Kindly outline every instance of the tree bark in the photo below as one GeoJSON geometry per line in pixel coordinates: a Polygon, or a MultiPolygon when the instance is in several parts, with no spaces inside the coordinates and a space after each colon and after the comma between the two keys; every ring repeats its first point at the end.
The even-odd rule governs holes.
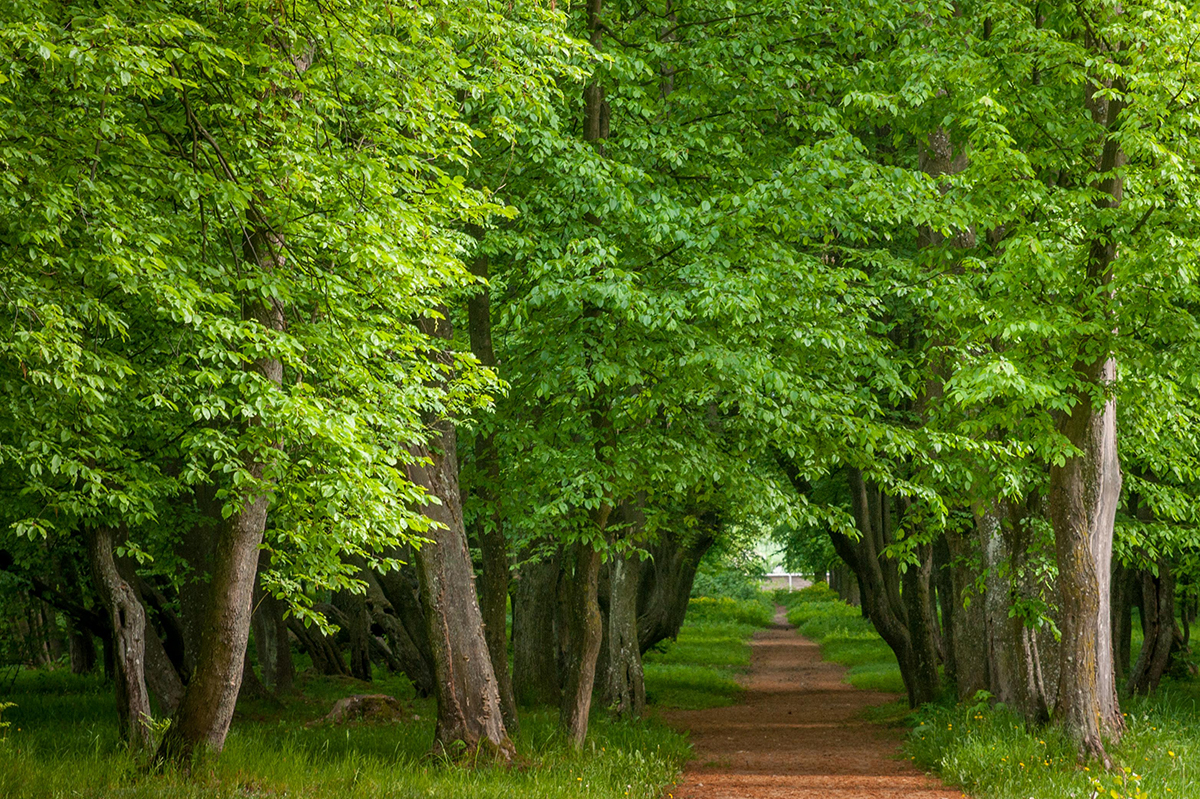
{"type": "Polygon", "coordinates": [[[628,554],[614,558],[611,573],[611,586],[608,619],[607,653],[609,662],[606,669],[605,704],[617,717],[640,718],[645,706],[645,680],[636,626],[637,616],[637,591],[641,566],[640,557],[628,554]]]}
{"type": "MultiPolygon", "coordinates": [[[[573,570],[567,583],[567,644],[565,685],[560,706],[560,723],[573,747],[580,750],[585,741],[603,629],[598,599],[598,585],[601,560],[600,552],[587,542],[579,542],[574,547],[573,570]]],[[[603,505],[596,515],[597,527],[604,529],[611,508],[603,505]]]]}
{"type": "Polygon", "coordinates": [[[949,637],[949,648],[953,651],[954,673],[959,702],[969,701],[980,691],[990,690],[987,651],[985,597],[974,591],[975,574],[970,565],[978,549],[972,546],[972,538],[956,533],[947,533],[946,540],[950,553],[948,568],[950,579],[950,624],[952,631],[949,637]]]}
{"type": "Polygon", "coordinates": [[[1145,621],[1145,635],[1142,648],[1136,663],[1130,673],[1126,686],[1127,692],[1137,694],[1148,694],[1157,688],[1170,663],[1171,654],[1177,649],[1181,636],[1177,629],[1175,621],[1175,578],[1169,562],[1163,558],[1157,560],[1157,576],[1149,569],[1143,570],[1141,577],[1142,610],[1145,621]]]}
{"type": "Polygon", "coordinates": [[[418,696],[432,696],[436,687],[430,658],[422,652],[383,589],[376,573],[365,568],[360,576],[367,582],[366,605],[373,626],[386,635],[390,644],[389,650],[395,661],[393,668],[403,672],[411,681],[418,696]]]}
{"type": "MultiPolygon", "coordinates": [[[[1116,439],[1115,400],[1109,398],[1097,412],[1089,395],[1083,394],[1058,428],[1081,453],[1067,459],[1064,465],[1051,467],[1049,500],[1059,571],[1059,599],[1062,612],[1059,690],[1056,716],[1085,753],[1110,763],[1103,739],[1118,740],[1123,727],[1116,690],[1110,607],[1110,586],[1113,528],[1121,481],[1116,439]]],[[[1083,368],[1086,380],[1103,392],[1115,378],[1115,362],[1110,359],[1083,368]]]]}
{"type": "Polygon", "coordinates": [[[438,713],[434,746],[449,754],[471,756],[480,751],[502,761],[510,761],[516,752],[503,723],[498,690],[483,630],[462,514],[453,423],[441,419],[433,425],[434,437],[429,446],[412,447],[414,455],[426,462],[408,466],[409,478],[441,502],[424,506],[422,512],[437,524],[425,535],[432,540],[415,553],[422,601],[425,608],[427,633],[433,657],[438,713]]]}
{"type": "MultiPolygon", "coordinates": [[[[480,430],[475,441],[475,460],[480,479],[476,492],[486,512],[479,514],[474,536],[481,551],[482,566],[479,584],[479,600],[486,639],[499,694],[506,729],[515,736],[519,728],[512,676],[509,668],[507,622],[510,570],[507,547],[499,505],[500,464],[493,431],[480,430]]],[[[469,333],[472,352],[483,366],[494,368],[497,364],[493,347],[490,305],[490,285],[485,285],[480,293],[468,300],[469,333]]],[[[489,276],[489,262],[486,255],[479,255],[472,261],[472,273],[486,281],[489,276]]],[[[476,230],[476,237],[482,239],[482,230],[476,230]]]]}
{"type": "Polygon", "coordinates": [[[88,529],[88,551],[94,578],[101,600],[109,614],[112,630],[117,709],[122,737],[135,749],[145,749],[152,745],[150,694],[144,681],[146,618],[144,609],[132,588],[119,573],[113,554],[115,541],[111,528],[101,526],[88,529]]]}
{"type": "Polygon", "coordinates": [[[702,558],[715,542],[718,520],[713,513],[699,514],[702,524],[685,536],[673,533],[663,533],[648,547],[649,559],[642,565],[639,583],[637,628],[640,648],[643,654],[658,642],[676,637],[683,623],[695,576],[702,558]]]}
{"type": "MultiPolygon", "coordinates": [[[[268,486],[243,491],[233,513],[220,525],[216,539],[195,668],[175,718],[159,748],[158,759],[188,763],[199,747],[218,753],[223,747],[238,697],[249,632],[260,545],[265,530],[272,489],[268,486]]],[[[285,246],[283,239],[253,206],[250,213],[252,225],[243,246],[245,259],[261,271],[270,272],[283,266],[285,246]]],[[[286,329],[283,308],[275,298],[243,297],[245,320],[257,322],[263,329],[277,333],[286,329]]],[[[266,356],[255,361],[247,368],[275,387],[282,385],[283,367],[279,359],[266,356]]],[[[251,449],[242,452],[242,468],[257,483],[263,480],[267,465],[263,455],[251,449]]],[[[248,421],[249,426],[260,426],[263,422],[258,418],[248,421]]]]}
{"type": "Polygon", "coordinates": [[[528,560],[519,568],[514,590],[513,607],[514,695],[521,706],[558,705],[562,695],[558,658],[558,640],[555,628],[560,561],[560,556],[556,552],[537,560],[528,560]]]}
{"type": "MultiPolygon", "coordinates": [[[[284,602],[262,588],[260,579],[256,579],[253,601],[255,610],[252,620],[256,649],[260,666],[263,670],[264,678],[270,685],[276,695],[291,692],[294,683],[295,669],[284,611],[284,602]]],[[[259,558],[259,576],[270,565],[266,550],[261,550],[259,558]]]]}

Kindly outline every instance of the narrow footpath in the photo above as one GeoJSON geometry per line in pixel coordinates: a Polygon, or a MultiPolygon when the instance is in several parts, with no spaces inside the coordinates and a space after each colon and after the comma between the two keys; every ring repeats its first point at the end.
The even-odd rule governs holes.
{"type": "Polygon", "coordinates": [[[773,626],[753,638],[751,667],[741,703],[732,706],[692,711],[673,710],[660,713],[668,724],[690,732],[696,755],[672,793],[675,799],[922,799],[962,799],[962,792],[946,788],[899,758],[900,732],[864,721],[861,715],[866,708],[895,700],[892,694],[859,690],[843,682],[844,666],[822,661],[818,646],[797,634],[780,607],[773,626]]]}

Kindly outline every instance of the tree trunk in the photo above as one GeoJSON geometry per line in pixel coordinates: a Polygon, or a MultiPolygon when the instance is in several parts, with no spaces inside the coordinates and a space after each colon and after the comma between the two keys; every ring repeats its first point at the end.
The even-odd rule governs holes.
{"type": "Polygon", "coordinates": [[[1114,669],[1118,680],[1127,679],[1130,673],[1131,663],[1132,631],[1132,613],[1135,572],[1122,564],[1116,564],[1113,569],[1112,586],[1112,624],[1114,632],[1114,669]]]}
{"type": "MultiPolygon", "coordinates": [[[[475,459],[480,482],[476,492],[486,511],[479,514],[475,532],[482,559],[482,566],[479,584],[479,600],[485,635],[499,694],[505,725],[509,733],[516,735],[519,725],[508,654],[507,612],[510,578],[508,553],[499,505],[500,465],[493,431],[480,430],[475,441],[475,459]]],[[[497,364],[492,342],[489,285],[485,285],[481,292],[468,300],[469,332],[472,352],[483,366],[494,368],[497,364]]],[[[489,262],[486,255],[479,255],[472,263],[472,274],[485,280],[489,278],[489,262]]],[[[476,238],[482,238],[482,230],[476,230],[476,238]]]]}
{"type": "Polygon", "coordinates": [[[146,618],[144,609],[131,586],[120,575],[113,556],[114,540],[112,529],[105,527],[96,527],[88,529],[88,551],[95,581],[101,600],[109,614],[112,626],[113,652],[118,718],[122,736],[136,749],[145,749],[152,745],[150,696],[144,681],[146,618]]]}
{"type": "Polygon", "coordinates": [[[640,649],[643,654],[660,641],[676,638],[683,623],[696,573],[702,558],[715,542],[719,520],[713,513],[697,514],[703,524],[683,536],[673,533],[665,533],[647,547],[650,559],[642,565],[638,593],[638,610],[637,627],[640,649]]]}
{"type": "Polygon", "coordinates": [[[607,644],[608,664],[606,670],[605,705],[618,717],[640,717],[645,707],[645,681],[636,627],[637,591],[641,566],[640,558],[634,555],[617,556],[612,562],[607,644]]]}
{"type": "Polygon", "coordinates": [[[562,691],[558,663],[558,638],[555,630],[560,557],[555,553],[540,560],[528,560],[520,566],[515,584],[513,603],[514,695],[521,706],[558,705],[561,699],[562,691]]]}
{"type": "MultiPolygon", "coordinates": [[[[566,620],[568,625],[565,684],[560,709],[560,723],[573,747],[580,750],[585,740],[603,628],[598,599],[598,584],[601,561],[600,552],[587,542],[579,542],[574,546],[573,571],[567,584],[566,598],[568,603],[566,620]]],[[[610,506],[603,506],[596,514],[597,527],[603,529],[607,522],[610,506]]]]}
{"type": "Polygon", "coordinates": [[[433,695],[435,687],[431,658],[422,652],[382,587],[377,574],[365,568],[360,576],[367,582],[366,605],[373,626],[386,635],[390,643],[389,650],[395,661],[394,668],[403,672],[412,683],[418,696],[424,697],[433,695]]]}
{"type": "Polygon", "coordinates": [[[428,447],[413,447],[413,454],[427,462],[408,466],[410,480],[441,501],[423,507],[423,513],[438,524],[425,535],[433,541],[419,548],[416,557],[422,602],[425,608],[427,633],[433,657],[438,713],[434,746],[454,756],[471,756],[482,750],[489,756],[508,762],[516,752],[503,724],[498,691],[484,634],[463,521],[453,423],[442,420],[433,425],[435,436],[428,447]]]}
{"type": "Polygon", "coordinates": [[[1127,681],[1126,691],[1136,694],[1148,694],[1157,688],[1170,663],[1170,659],[1181,637],[1175,624],[1175,579],[1169,563],[1165,558],[1158,558],[1156,575],[1149,569],[1143,571],[1141,582],[1142,604],[1146,633],[1141,651],[1127,681]]]}
{"type": "Polygon", "coordinates": [[[344,590],[334,594],[334,605],[342,612],[344,625],[342,630],[349,643],[350,661],[350,673],[352,677],[364,681],[371,681],[370,638],[370,621],[365,600],[362,594],[357,594],[344,590]]]}
{"type": "MultiPolygon", "coordinates": [[[[1054,528],[1059,575],[1059,599],[1062,610],[1059,699],[1055,714],[1085,753],[1109,763],[1103,738],[1118,739],[1123,727],[1116,691],[1110,607],[1110,588],[1113,527],[1122,479],[1117,455],[1115,401],[1109,398],[1099,412],[1093,407],[1090,395],[1081,394],[1070,414],[1060,423],[1060,430],[1081,453],[1067,459],[1064,465],[1050,468],[1049,514],[1054,528]]],[[[1103,392],[1115,378],[1115,363],[1110,359],[1083,369],[1089,381],[1103,392]]]]}
{"type": "Polygon", "coordinates": [[[997,700],[1016,710],[1031,724],[1044,722],[1048,717],[1050,704],[1041,636],[1027,626],[1025,620],[1011,612],[1015,598],[1030,598],[1037,590],[1026,567],[1029,549],[1032,545],[1027,508],[995,502],[975,514],[984,574],[985,592],[982,598],[989,690],[997,700]]]}
{"type": "MultiPolygon", "coordinates": [[[[251,489],[238,498],[235,511],[220,525],[213,554],[196,665],[175,718],[159,749],[158,759],[188,763],[199,746],[215,753],[222,750],[238,697],[249,632],[260,545],[265,530],[272,488],[251,489]]],[[[253,225],[243,244],[245,259],[263,272],[271,272],[283,266],[284,240],[253,207],[249,213],[253,225]]],[[[277,299],[248,296],[243,298],[245,320],[256,322],[267,331],[280,332],[285,329],[284,311],[277,299]]],[[[276,388],[282,384],[283,368],[280,360],[263,356],[249,365],[248,369],[276,388]]],[[[262,454],[251,449],[242,452],[242,468],[257,484],[263,480],[267,465],[262,454]]],[[[263,424],[257,417],[246,423],[253,427],[263,424]]]]}
{"type": "Polygon", "coordinates": [[[950,552],[948,569],[950,574],[950,624],[949,647],[953,653],[954,673],[959,702],[969,701],[980,691],[990,690],[987,650],[985,597],[974,591],[976,576],[970,564],[977,549],[972,547],[971,538],[955,533],[947,533],[946,540],[950,552]]]}
{"type": "MultiPolygon", "coordinates": [[[[252,623],[258,660],[264,676],[276,695],[291,692],[294,683],[295,669],[284,613],[284,602],[262,588],[260,580],[256,580],[254,598],[254,612],[252,623]]],[[[266,550],[261,550],[259,560],[259,574],[270,565],[266,550]]]]}
{"type": "Polygon", "coordinates": [[[315,625],[307,626],[294,616],[288,618],[286,622],[288,628],[296,637],[301,647],[310,657],[313,667],[320,674],[334,676],[351,676],[341,652],[332,638],[326,635],[315,625]]]}
{"type": "Polygon", "coordinates": [[[72,621],[68,625],[69,653],[72,673],[77,675],[90,674],[96,667],[96,654],[93,636],[87,628],[72,621]]]}

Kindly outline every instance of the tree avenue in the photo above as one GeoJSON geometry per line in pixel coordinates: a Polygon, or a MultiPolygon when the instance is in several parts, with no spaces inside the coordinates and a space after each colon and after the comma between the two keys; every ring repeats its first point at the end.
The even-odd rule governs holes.
{"type": "Polygon", "coordinates": [[[368,680],[386,669],[437,701],[434,751],[455,761],[514,761],[522,709],[555,705],[565,741],[582,750],[597,712],[638,720],[648,701],[642,655],[678,634],[705,555],[771,529],[795,566],[829,575],[895,653],[912,707],[944,697],[1002,702],[1032,725],[1057,724],[1083,757],[1107,765],[1124,728],[1119,696],[1153,691],[1187,642],[1196,609],[1199,327],[1197,317],[1200,19],[1190,5],[1166,0],[914,3],[705,0],[211,3],[38,0],[0,8],[0,582],[14,606],[53,618],[80,673],[104,663],[122,736],[148,764],[184,768],[223,749],[239,701],[291,693],[300,659],[315,673],[368,680]],[[1140,657],[1131,657],[1133,606],[1145,632],[1140,657]]]}

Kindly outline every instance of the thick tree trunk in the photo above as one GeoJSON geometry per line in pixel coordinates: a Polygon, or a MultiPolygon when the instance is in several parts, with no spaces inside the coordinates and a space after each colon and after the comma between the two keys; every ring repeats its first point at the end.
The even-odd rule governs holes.
{"type": "Polygon", "coordinates": [[[975,591],[975,574],[970,564],[977,552],[970,538],[952,532],[945,537],[950,553],[948,569],[950,576],[950,622],[952,631],[949,637],[949,648],[953,651],[954,673],[959,702],[969,701],[980,691],[990,690],[987,650],[985,599],[975,591]]]}
{"type": "Polygon", "coordinates": [[[562,693],[558,661],[558,640],[555,628],[560,561],[560,556],[556,553],[539,560],[529,560],[520,567],[516,581],[513,603],[514,692],[517,701],[524,706],[559,705],[562,693]]]}
{"type": "MultiPolygon", "coordinates": [[[[577,749],[582,748],[586,735],[603,629],[598,599],[598,586],[601,555],[589,542],[579,542],[574,547],[572,572],[567,583],[567,608],[566,621],[568,626],[565,683],[560,708],[560,723],[572,745],[577,749]]],[[[597,527],[604,529],[610,508],[604,505],[596,514],[597,527]]]]}
{"type": "Polygon", "coordinates": [[[1027,515],[1023,508],[994,503],[977,512],[976,519],[984,575],[985,591],[982,600],[989,690],[997,700],[1016,710],[1031,724],[1044,722],[1048,717],[1051,701],[1048,690],[1043,637],[1027,626],[1022,618],[1011,613],[1013,602],[1020,597],[1030,598],[1036,590],[1026,569],[1030,539],[1027,515]]]}
{"type": "Polygon", "coordinates": [[[922,543],[915,546],[918,563],[909,565],[902,577],[903,589],[901,599],[905,606],[905,614],[912,647],[911,662],[914,683],[918,688],[918,704],[935,700],[941,683],[938,672],[939,650],[932,587],[932,546],[922,543]]]}
{"type": "Polygon", "coordinates": [[[376,573],[365,568],[360,576],[367,582],[366,604],[373,628],[386,635],[389,642],[389,651],[395,662],[391,667],[403,672],[413,684],[416,693],[421,697],[434,695],[435,681],[430,657],[423,654],[383,589],[376,573]]]}
{"type": "MultiPolygon", "coordinates": [[[[849,480],[853,514],[861,536],[857,542],[831,531],[831,540],[837,553],[854,572],[861,587],[864,614],[896,655],[910,705],[914,707],[935,699],[939,689],[935,650],[931,645],[928,616],[929,602],[929,570],[923,567],[916,570],[922,574],[907,579],[907,602],[901,594],[901,579],[895,559],[883,557],[883,550],[892,543],[893,514],[891,498],[874,485],[868,484],[857,469],[850,469],[849,480]]],[[[927,556],[923,555],[922,563],[928,562],[927,556]]]]}
{"type": "Polygon", "coordinates": [[[672,533],[664,533],[653,543],[648,546],[649,560],[642,565],[638,593],[638,610],[637,627],[640,649],[643,654],[658,642],[676,637],[683,623],[695,577],[701,560],[714,543],[719,520],[711,513],[699,515],[702,524],[684,536],[672,533]]]}
{"type": "Polygon", "coordinates": [[[120,575],[113,556],[114,538],[112,530],[106,526],[88,529],[88,553],[97,590],[111,620],[118,719],[122,735],[136,749],[148,748],[152,743],[150,694],[144,681],[146,618],[144,609],[131,586],[120,575]]]}
{"type": "MultiPolygon", "coordinates": [[[[509,665],[507,638],[507,612],[510,578],[507,544],[503,529],[499,503],[500,464],[493,432],[480,430],[475,445],[475,461],[481,480],[476,492],[487,512],[480,513],[474,534],[482,556],[482,568],[479,583],[479,600],[486,639],[499,694],[505,725],[510,734],[516,735],[519,725],[513,683],[509,665]]],[[[472,352],[483,366],[493,367],[497,364],[492,342],[489,285],[468,301],[469,331],[472,352]]],[[[472,273],[486,281],[489,276],[489,263],[486,255],[479,255],[472,263],[472,273]]],[[[476,231],[477,238],[482,238],[482,231],[476,231]]]]}
{"type": "Polygon", "coordinates": [[[645,681],[636,625],[637,617],[637,592],[641,566],[641,560],[635,555],[617,556],[612,562],[608,621],[606,682],[604,700],[606,706],[618,717],[640,717],[645,707],[645,681]]]}
{"type": "MultiPolygon", "coordinates": [[[[1110,607],[1110,586],[1113,528],[1122,479],[1117,454],[1115,400],[1108,399],[1101,410],[1094,409],[1091,397],[1083,393],[1059,429],[1081,453],[1050,469],[1049,513],[1054,528],[1059,575],[1059,599],[1062,610],[1059,699],[1055,714],[1085,753],[1109,762],[1104,746],[1104,738],[1118,739],[1123,727],[1116,691],[1110,607]]],[[[1110,359],[1083,369],[1090,383],[1102,391],[1115,379],[1115,363],[1110,359]]]]}
{"type": "Polygon", "coordinates": [[[1161,557],[1157,563],[1157,575],[1148,569],[1143,571],[1141,577],[1142,610],[1145,621],[1145,635],[1142,648],[1136,663],[1129,675],[1126,688],[1129,693],[1148,694],[1157,688],[1170,663],[1171,654],[1177,649],[1181,637],[1175,624],[1175,579],[1169,562],[1161,557]]]}
{"type": "Polygon", "coordinates": [[[417,551],[416,558],[422,601],[426,611],[426,629],[433,656],[438,712],[434,746],[451,755],[472,755],[482,750],[490,757],[508,761],[516,753],[503,723],[498,693],[475,591],[473,568],[468,550],[460,500],[454,426],[443,420],[433,426],[437,434],[430,447],[416,447],[413,454],[429,462],[408,466],[410,479],[441,501],[423,507],[424,514],[438,524],[425,535],[432,540],[417,551]]]}

